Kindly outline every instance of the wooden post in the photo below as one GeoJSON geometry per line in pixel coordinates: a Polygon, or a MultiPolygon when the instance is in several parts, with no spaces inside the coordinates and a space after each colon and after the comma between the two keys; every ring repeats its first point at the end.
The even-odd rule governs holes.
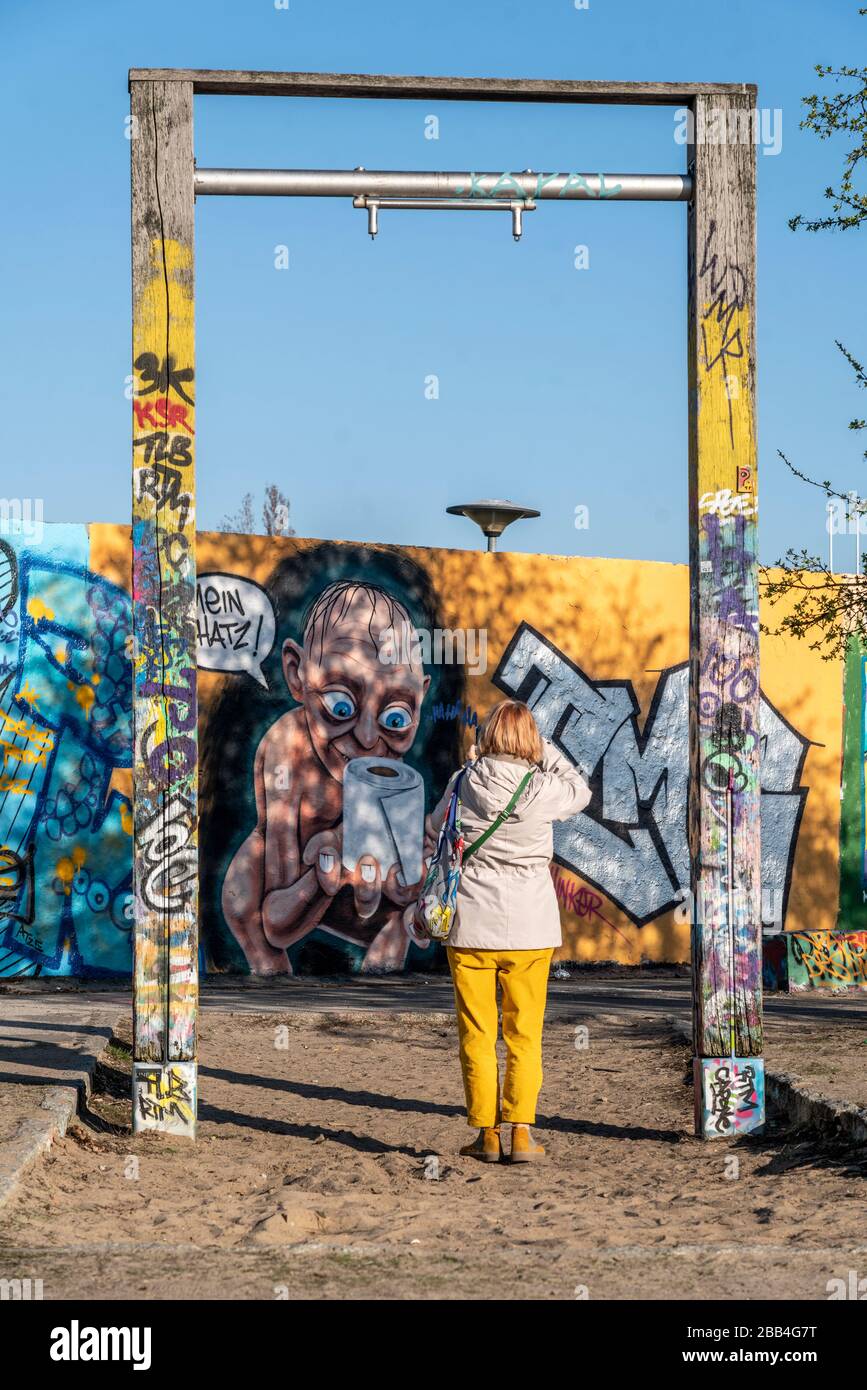
{"type": "Polygon", "coordinates": [[[133,585],[134,891],[135,899],[133,1128],[154,1129],[195,1136],[196,1107],[197,913],[198,909],[195,492],[194,469],[194,322],[193,261],[194,231],[192,82],[131,81],[132,265],[133,305],[133,585]]]}
{"type": "Polygon", "coordinates": [[[700,95],[694,97],[691,159],[695,196],[689,212],[689,380],[690,682],[689,705],[690,781],[689,833],[691,869],[694,1072],[696,1133],[706,1138],[732,1136],[764,1123],[761,977],[760,735],[755,394],[755,148],[752,123],[753,95],[700,95]]]}
{"type": "Polygon", "coordinates": [[[198,887],[193,372],[193,93],[308,97],[689,105],[695,122],[689,158],[696,191],[689,215],[690,539],[690,834],[697,1132],[713,1137],[753,1128],[765,1118],[761,1020],[761,908],[756,456],[754,397],[755,194],[755,88],[741,84],[620,83],[331,74],[131,69],[135,398],[133,463],[135,832],[135,1125],[193,1132],[195,1120],[195,1044],[198,887]]]}

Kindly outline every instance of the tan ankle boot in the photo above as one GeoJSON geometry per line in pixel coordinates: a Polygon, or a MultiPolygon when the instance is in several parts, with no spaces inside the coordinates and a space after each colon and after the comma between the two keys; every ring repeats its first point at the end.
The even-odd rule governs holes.
{"type": "Polygon", "coordinates": [[[510,1157],[510,1161],[514,1163],[525,1163],[534,1161],[544,1156],[545,1151],[543,1146],[536,1144],[530,1134],[529,1126],[524,1124],[513,1124],[510,1157]]]}
{"type": "Polygon", "coordinates": [[[460,1149],[460,1155],[474,1157],[484,1162],[493,1163],[499,1162],[503,1157],[499,1126],[488,1128],[481,1128],[475,1140],[460,1149]]]}

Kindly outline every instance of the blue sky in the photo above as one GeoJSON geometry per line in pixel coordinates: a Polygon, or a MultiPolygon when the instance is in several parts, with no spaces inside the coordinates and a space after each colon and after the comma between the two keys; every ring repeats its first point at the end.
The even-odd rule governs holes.
{"type": "MultiPolygon", "coordinates": [[[[469,522],[445,516],[447,504],[495,494],[540,508],[542,518],[512,528],[508,549],[686,560],[685,207],[676,205],[543,204],[527,218],[523,242],[513,244],[505,217],[384,212],[376,243],[348,200],[202,199],[197,210],[197,449],[199,526],[206,529],[273,480],[289,493],[298,534],[422,545],[475,546],[478,534],[469,522]],[[575,270],[575,246],[589,247],[590,269],[575,270]],[[289,247],[289,270],[275,270],[275,246],[289,247]],[[574,528],[578,504],[589,507],[590,529],[574,528]],[[424,398],[429,375],[439,377],[439,400],[424,398]]],[[[843,148],[799,129],[802,95],[816,89],[815,62],[863,64],[867,24],[850,0],[730,0],[727,4],[597,0],[577,11],[572,0],[441,0],[438,4],[295,0],[279,11],[271,0],[152,0],[146,8],[123,0],[30,3],[2,0],[0,114],[6,135],[0,357],[4,492],[43,498],[47,521],[127,521],[130,512],[129,405],[123,390],[130,363],[128,68],[166,66],[647,80],[757,82],[760,106],[782,109],[783,150],[759,157],[758,380],[762,560],[770,562],[789,545],[827,552],[822,495],[790,478],[775,452],[781,447],[806,471],[864,491],[859,442],[846,423],[865,408],[833,339],[865,358],[865,234],[792,234],[786,218],[825,210],[822,189],[838,177],[843,148]]],[[[671,109],[198,97],[195,150],[200,165],[680,172],[685,164],[671,109]],[[427,115],[439,117],[439,140],[424,139],[427,115]]],[[[845,565],[852,542],[839,541],[834,560],[845,565]]]]}

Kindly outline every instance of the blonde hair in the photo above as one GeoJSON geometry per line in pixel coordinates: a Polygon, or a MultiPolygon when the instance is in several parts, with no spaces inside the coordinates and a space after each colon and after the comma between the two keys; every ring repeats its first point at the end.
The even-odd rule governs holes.
{"type": "Polygon", "coordinates": [[[481,724],[477,741],[477,748],[480,756],[508,755],[535,763],[540,764],[543,756],[542,742],[534,716],[526,704],[516,700],[503,700],[490,711],[481,724]]]}

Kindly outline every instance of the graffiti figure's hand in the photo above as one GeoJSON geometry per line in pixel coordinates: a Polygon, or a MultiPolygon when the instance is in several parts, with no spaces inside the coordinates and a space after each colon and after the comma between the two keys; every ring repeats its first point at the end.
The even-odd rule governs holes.
{"type": "Polygon", "coordinates": [[[422,868],[422,874],[418,881],[412,884],[406,884],[399,863],[391,867],[385,880],[383,890],[387,898],[399,906],[404,907],[415,903],[421,890],[426,872],[426,863],[422,868]]]}
{"type": "Polygon", "coordinates": [[[342,825],[338,824],[311,837],[304,849],[302,857],[304,864],[313,868],[322,891],[332,898],[346,885],[352,885],[356,913],[360,919],[365,920],[374,914],[379,906],[382,893],[382,884],[380,867],[375,857],[369,854],[360,856],[353,871],[345,869],[342,860],[342,825]]]}
{"type": "Polygon", "coordinates": [[[369,947],[365,955],[362,967],[363,971],[389,972],[403,970],[411,939],[403,928],[403,913],[395,912],[390,916],[369,947]]]}
{"type": "Polygon", "coordinates": [[[342,826],[339,825],[313,835],[308,841],[303,852],[302,859],[304,864],[314,868],[321,890],[330,897],[334,897],[348,879],[342,864],[342,826]]]}
{"type": "Polygon", "coordinates": [[[382,893],[382,882],[380,865],[374,856],[367,854],[359,857],[354,871],[346,876],[353,886],[356,912],[363,921],[375,913],[379,905],[382,893]]]}

